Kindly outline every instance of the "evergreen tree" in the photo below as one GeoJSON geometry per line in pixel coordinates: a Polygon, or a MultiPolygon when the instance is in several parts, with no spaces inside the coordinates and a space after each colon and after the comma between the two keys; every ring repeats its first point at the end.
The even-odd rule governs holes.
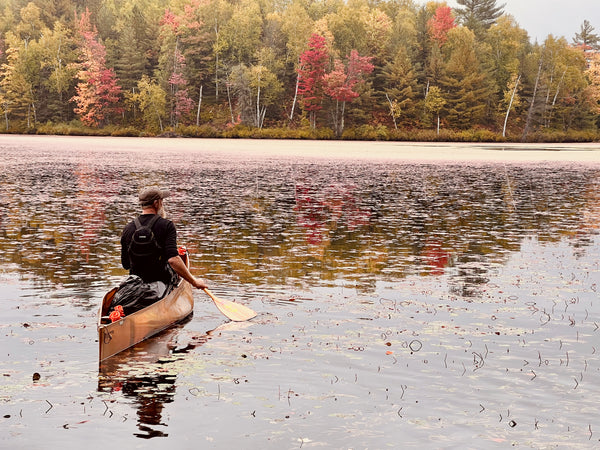
{"type": "MultiPolygon", "coordinates": [[[[366,19],[368,41],[366,54],[370,55],[374,69],[370,77],[374,93],[379,103],[384,101],[387,84],[384,72],[385,67],[391,58],[392,45],[390,45],[393,32],[393,23],[390,17],[385,13],[376,8],[366,19]]],[[[378,105],[372,105],[371,110],[376,109],[378,105]]]]}
{"type": "Polygon", "coordinates": [[[134,27],[125,28],[120,37],[115,63],[115,71],[121,83],[123,90],[127,92],[133,89],[141,78],[145,71],[146,62],[145,53],[138,44],[137,38],[134,27]]]}
{"type": "Polygon", "coordinates": [[[107,53],[113,58],[106,57],[110,61],[114,61],[113,65],[124,92],[132,92],[143,75],[151,75],[157,64],[157,57],[156,42],[158,38],[158,18],[154,16],[154,12],[146,5],[147,10],[142,9],[143,5],[136,1],[130,8],[126,8],[126,4],[122,5],[122,9],[117,9],[115,14],[119,16],[119,24],[115,24],[115,30],[111,35],[111,39],[107,43],[107,53]]]}
{"type": "Polygon", "coordinates": [[[583,48],[583,50],[588,50],[592,49],[596,50],[600,50],[600,36],[594,33],[595,29],[588,20],[584,20],[583,24],[581,25],[580,32],[575,34],[573,41],[574,44],[583,48]]]}
{"type": "Polygon", "coordinates": [[[390,114],[395,121],[400,118],[400,123],[409,124],[414,124],[417,115],[416,111],[418,91],[418,86],[416,73],[414,67],[409,58],[406,50],[400,49],[398,53],[393,60],[386,65],[383,72],[387,87],[386,92],[386,100],[390,107],[390,114]]]}
{"type": "Polygon", "coordinates": [[[442,78],[441,85],[446,102],[445,111],[445,117],[451,127],[463,129],[479,125],[483,122],[488,98],[490,94],[488,87],[486,74],[481,68],[481,64],[474,49],[475,45],[475,36],[471,31],[463,27],[453,28],[449,33],[448,49],[450,54],[445,70],[445,74],[442,78]]]}
{"type": "Polygon", "coordinates": [[[457,8],[456,12],[460,22],[480,36],[485,30],[489,29],[504,12],[504,4],[498,7],[496,0],[456,0],[458,4],[463,8],[457,8]]]}
{"type": "Polygon", "coordinates": [[[434,2],[429,2],[415,12],[415,26],[417,46],[413,60],[418,83],[421,87],[420,99],[425,99],[428,94],[429,88],[438,82],[441,78],[443,74],[443,61],[440,44],[432,39],[429,26],[436,13],[436,11],[440,5],[434,2]]]}
{"type": "Polygon", "coordinates": [[[186,76],[190,84],[190,93],[197,93],[202,85],[211,85],[214,74],[212,69],[213,61],[213,41],[211,37],[210,24],[205,24],[202,16],[203,12],[202,8],[206,8],[206,5],[200,5],[196,8],[188,7],[179,18],[180,24],[178,31],[180,48],[186,62],[186,76]]]}

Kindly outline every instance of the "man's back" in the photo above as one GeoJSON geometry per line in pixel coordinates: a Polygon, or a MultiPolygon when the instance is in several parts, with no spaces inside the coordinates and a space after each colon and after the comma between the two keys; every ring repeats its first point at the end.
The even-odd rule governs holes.
{"type": "MultiPolygon", "coordinates": [[[[132,238],[136,230],[136,226],[134,221],[131,222],[124,228],[121,239],[121,258],[123,267],[129,270],[131,274],[140,276],[144,282],[162,281],[168,284],[171,279],[171,274],[167,269],[167,261],[174,256],[178,256],[176,228],[171,221],[163,218],[159,218],[152,227],[155,238],[160,248],[159,252],[155,257],[144,258],[140,260],[130,256],[129,248],[132,238]]],[[[139,216],[139,220],[142,225],[148,225],[155,216],[154,214],[143,214],[139,216]]]]}

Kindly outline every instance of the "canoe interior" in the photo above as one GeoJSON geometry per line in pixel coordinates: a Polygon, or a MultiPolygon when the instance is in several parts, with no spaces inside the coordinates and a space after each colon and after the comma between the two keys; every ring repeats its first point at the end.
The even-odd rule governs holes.
{"type": "MultiPolygon", "coordinates": [[[[111,289],[104,297],[99,309],[98,320],[99,358],[101,362],[137,344],[184,320],[193,312],[193,295],[191,286],[186,280],[180,280],[179,285],[164,298],[140,310],[126,316],[120,320],[112,323],[106,318],[112,299],[118,288],[111,289]]],[[[190,266],[186,256],[186,263],[190,266]]]]}

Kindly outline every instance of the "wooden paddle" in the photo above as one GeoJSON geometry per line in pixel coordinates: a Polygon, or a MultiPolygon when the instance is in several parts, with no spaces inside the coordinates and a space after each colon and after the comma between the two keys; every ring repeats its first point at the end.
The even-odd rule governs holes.
{"type": "Polygon", "coordinates": [[[258,315],[251,309],[241,304],[230,301],[220,299],[212,294],[209,289],[205,288],[204,291],[213,301],[218,309],[228,318],[233,321],[240,322],[248,320],[258,315]]]}

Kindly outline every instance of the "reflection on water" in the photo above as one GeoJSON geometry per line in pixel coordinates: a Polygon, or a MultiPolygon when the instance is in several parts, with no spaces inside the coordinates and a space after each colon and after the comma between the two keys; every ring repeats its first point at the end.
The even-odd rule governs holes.
{"type": "Polygon", "coordinates": [[[600,165],[560,163],[529,164],[361,162],[255,157],[244,160],[191,151],[101,152],[91,149],[44,152],[8,147],[0,161],[0,280],[3,284],[0,301],[7,314],[1,327],[3,376],[0,382],[0,403],[7,432],[24,439],[53,436],[64,429],[78,446],[96,432],[104,444],[139,445],[138,437],[189,449],[204,441],[224,449],[239,446],[242,438],[257,448],[328,447],[386,448],[402,442],[409,448],[470,447],[522,445],[543,448],[576,442],[582,449],[598,440],[596,405],[600,373],[597,339],[600,320],[597,303],[600,206],[600,165]],[[167,209],[178,226],[180,242],[190,248],[194,271],[228,294],[241,293],[260,315],[243,329],[203,332],[225,321],[200,292],[193,320],[108,361],[97,371],[94,313],[104,292],[121,277],[118,241],[122,227],[137,213],[136,194],[150,180],[174,190],[167,209]],[[42,381],[31,387],[32,372],[40,372],[42,381]],[[93,371],[92,394],[83,381],[93,371]]]}
{"type": "Polygon", "coordinates": [[[475,295],[490,271],[520,248],[522,238],[533,235],[543,243],[568,238],[578,252],[584,252],[592,234],[597,233],[600,202],[598,167],[570,165],[450,165],[337,162],[314,163],[298,161],[227,162],[201,157],[129,161],[127,155],[95,155],[93,159],[63,154],[48,160],[33,154],[34,164],[23,164],[23,155],[9,149],[0,170],[0,258],[6,267],[51,283],[83,288],[91,279],[100,280],[119,275],[118,240],[123,225],[136,213],[135,197],[139,187],[153,179],[176,192],[168,207],[172,217],[178,225],[181,239],[196,255],[196,264],[202,275],[213,278],[226,277],[244,283],[269,284],[329,284],[337,279],[356,280],[367,292],[377,279],[395,280],[413,274],[436,275],[449,271],[455,279],[452,289],[459,295],[475,295]]]}
{"type": "Polygon", "coordinates": [[[136,410],[138,427],[139,431],[135,436],[141,438],[167,437],[166,426],[162,419],[163,410],[166,404],[173,402],[176,389],[177,372],[170,370],[170,364],[179,359],[184,354],[205,343],[212,332],[195,337],[187,342],[185,346],[179,348],[177,340],[181,329],[190,319],[160,334],[102,362],[99,371],[98,392],[121,394],[126,398],[132,400],[136,410]]]}
{"type": "MultiPolygon", "coordinates": [[[[193,319],[189,316],[186,320],[154,337],[101,362],[98,377],[98,392],[111,394],[123,397],[132,401],[136,411],[138,432],[134,434],[137,438],[149,439],[157,437],[167,437],[167,424],[163,419],[163,411],[167,404],[174,402],[177,386],[177,377],[181,363],[189,352],[203,345],[214,336],[220,333],[244,328],[247,324],[236,322],[227,322],[203,334],[196,334],[182,338],[181,329],[193,319]]],[[[189,391],[190,395],[196,395],[197,387],[189,391]]],[[[111,410],[108,404],[106,410],[111,410]]]]}

